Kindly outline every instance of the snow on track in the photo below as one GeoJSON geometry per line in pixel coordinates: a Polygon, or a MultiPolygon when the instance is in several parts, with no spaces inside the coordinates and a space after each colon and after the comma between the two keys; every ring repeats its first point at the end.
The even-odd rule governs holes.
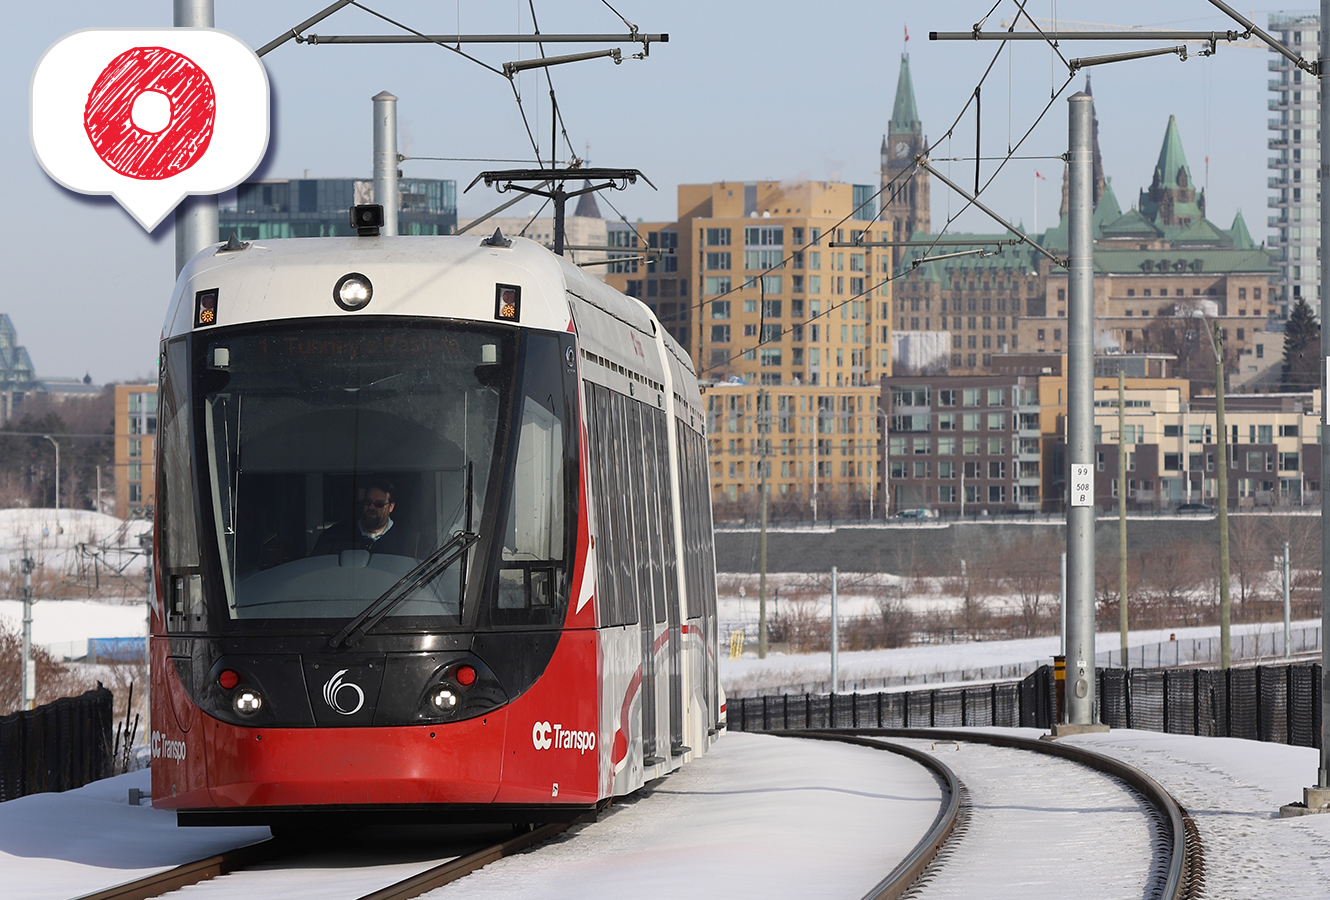
{"type": "Polygon", "coordinates": [[[650,794],[615,804],[594,823],[573,829],[546,846],[500,861],[425,896],[437,900],[464,898],[620,900],[626,897],[663,897],[860,898],[879,881],[924,837],[939,812],[943,797],[938,783],[923,766],[888,752],[826,742],[731,732],[701,758],[659,783],[650,794]]]}
{"type": "Polygon", "coordinates": [[[174,813],[126,803],[129,788],[149,789],[149,770],[141,770],[62,793],[40,793],[0,803],[0,896],[36,900],[63,900],[117,885],[169,868],[269,837],[268,828],[176,829],[174,813]]]}
{"type": "Polygon", "coordinates": [[[1279,897],[1283,900],[1322,900],[1330,895],[1330,815],[1277,819],[1278,807],[1302,799],[1302,789],[1315,781],[1318,762],[1318,750],[1237,739],[1170,735],[1132,730],[1115,730],[1106,734],[1063,739],[1120,759],[1149,773],[1190,812],[1199,830],[1206,861],[1206,895],[1215,898],[1279,897]]]}
{"type": "Polygon", "coordinates": [[[895,742],[928,751],[950,766],[968,790],[971,807],[967,832],[951,839],[955,849],[916,894],[924,900],[982,897],[986,900],[1073,897],[1077,900],[1117,900],[1144,897],[1153,867],[1157,834],[1150,806],[1125,783],[1070,761],[1021,750],[975,744],[891,738],[895,742]]]}

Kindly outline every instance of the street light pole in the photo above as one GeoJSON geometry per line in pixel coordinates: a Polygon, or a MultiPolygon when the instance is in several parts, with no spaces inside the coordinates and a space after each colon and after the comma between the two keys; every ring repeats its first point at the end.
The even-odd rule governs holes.
{"type": "Polygon", "coordinates": [[[42,435],[43,438],[51,442],[55,448],[55,510],[57,514],[57,528],[58,526],[58,514],[60,507],[60,463],[59,459],[60,455],[59,444],[49,435],[42,435]]]}
{"type": "Polygon", "coordinates": [[[758,390],[757,430],[760,449],[759,461],[760,487],[760,560],[759,587],[759,626],[758,655],[760,659],[765,659],[768,645],[766,599],[767,553],[768,487],[767,471],[768,445],[767,434],[769,430],[770,418],[767,406],[770,396],[766,390],[758,390]]]}
{"type": "Polygon", "coordinates": [[[1225,378],[1223,358],[1224,332],[1217,320],[1213,325],[1212,345],[1215,353],[1216,379],[1216,425],[1218,432],[1219,465],[1217,472],[1216,486],[1218,498],[1219,554],[1221,669],[1228,669],[1231,665],[1231,635],[1230,631],[1231,615],[1227,472],[1229,451],[1224,408],[1225,378]]]}

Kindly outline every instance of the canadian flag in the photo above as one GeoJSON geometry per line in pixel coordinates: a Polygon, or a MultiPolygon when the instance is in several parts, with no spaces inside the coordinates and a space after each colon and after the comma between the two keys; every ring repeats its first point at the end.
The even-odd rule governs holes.
{"type": "Polygon", "coordinates": [[[1042,180],[1047,180],[1046,177],[1036,170],[1035,170],[1034,174],[1037,179],[1042,180]]]}
{"type": "Polygon", "coordinates": [[[903,25],[904,31],[904,41],[908,44],[909,37],[908,30],[908,26],[903,25]]]}

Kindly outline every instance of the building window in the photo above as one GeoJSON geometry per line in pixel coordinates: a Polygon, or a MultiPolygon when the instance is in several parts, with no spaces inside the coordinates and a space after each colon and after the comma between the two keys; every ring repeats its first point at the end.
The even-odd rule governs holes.
{"type": "Polygon", "coordinates": [[[711,328],[711,341],[714,343],[728,343],[730,340],[730,325],[713,325],[711,328]]]}
{"type": "Polygon", "coordinates": [[[726,300],[718,300],[711,303],[712,314],[711,317],[715,320],[728,320],[730,317],[730,301],[726,300]]]}
{"type": "Polygon", "coordinates": [[[706,231],[706,241],[708,246],[730,246],[731,242],[731,230],[728,228],[708,228],[706,231]]]}

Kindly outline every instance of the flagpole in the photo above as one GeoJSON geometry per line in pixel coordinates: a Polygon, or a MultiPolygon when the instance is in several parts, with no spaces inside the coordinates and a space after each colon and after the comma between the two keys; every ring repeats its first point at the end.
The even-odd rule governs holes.
{"type": "Polygon", "coordinates": [[[1039,174],[1036,169],[1033,181],[1033,196],[1034,206],[1032,234],[1038,234],[1037,205],[1037,192],[1038,188],[1039,174]]]}

